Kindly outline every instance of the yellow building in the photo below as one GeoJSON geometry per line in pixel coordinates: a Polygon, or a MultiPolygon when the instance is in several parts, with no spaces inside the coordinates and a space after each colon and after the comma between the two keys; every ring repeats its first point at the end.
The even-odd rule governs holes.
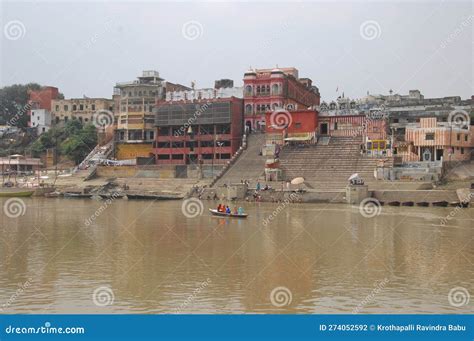
{"type": "Polygon", "coordinates": [[[125,159],[134,158],[138,156],[147,157],[153,154],[153,148],[152,143],[155,139],[155,127],[153,109],[157,101],[165,99],[166,91],[189,90],[189,88],[181,85],[170,83],[159,77],[158,71],[143,71],[142,76],[133,81],[117,83],[114,90],[114,99],[116,108],[117,122],[117,126],[115,134],[116,148],[116,157],[119,159],[125,159]]]}

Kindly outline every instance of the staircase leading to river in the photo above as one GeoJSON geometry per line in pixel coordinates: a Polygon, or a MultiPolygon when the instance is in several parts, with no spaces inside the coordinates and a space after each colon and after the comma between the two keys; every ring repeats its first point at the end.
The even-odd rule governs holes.
{"type": "Polygon", "coordinates": [[[285,146],[280,154],[280,164],[285,178],[290,180],[296,177],[303,177],[314,189],[331,191],[338,190],[343,190],[347,185],[349,177],[354,173],[358,173],[370,188],[376,181],[374,177],[374,170],[376,166],[376,159],[360,155],[360,145],[362,141],[360,137],[331,137],[327,143],[320,143],[303,148],[285,146]]]}
{"type": "Polygon", "coordinates": [[[214,186],[221,186],[225,184],[238,183],[242,180],[248,180],[251,186],[255,186],[259,179],[264,176],[264,173],[266,157],[261,155],[261,150],[265,143],[265,134],[261,133],[253,133],[248,135],[247,144],[247,148],[239,157],[227,172],[218,180],[214,186]]]}

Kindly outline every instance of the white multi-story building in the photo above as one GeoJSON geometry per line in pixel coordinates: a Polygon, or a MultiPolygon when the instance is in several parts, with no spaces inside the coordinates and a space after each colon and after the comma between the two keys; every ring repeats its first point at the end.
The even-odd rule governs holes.
{"type": "Polygon", "coordinates": [[[48,131],[51,127],[52,121],[52,117],[51,112],[45,109],[32,109],[31,112],[30,119],[30,123],[29,127],[36,128],[38,136],[39,135],[43,133],[48,131]]]}

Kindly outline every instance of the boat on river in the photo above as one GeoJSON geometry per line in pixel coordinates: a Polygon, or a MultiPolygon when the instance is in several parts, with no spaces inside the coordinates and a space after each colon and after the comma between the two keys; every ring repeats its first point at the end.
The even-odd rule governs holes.
{"type": "Polygon", "coordinates": [[[247,218],[248,214],[244,213],[240,214],[230,213],[220,212],[216,210],[218,209],[209,209],[210,213],[215,216],[227,217],[242,218],[247,218]]]}
{"type": "Polygon", "coordinates": [[[64,195],[65,198],[77,198],[79,199],[90,198],[94,195],[87,193],[83,193],[69,192],[65,192],[64,195]]]}
{"type": "Polygon", "coordinates": [[[178,195],[166,194],[158,194],[138,193],[127,193],[126,195],[129,200],[179,200],[183,199],[183,197],[178,195]]]}
{"type": "Polygon", "coordinates": [[[1,188],[0,191],[0,197],[28,197],[32,196],[35,191],[31,189],[11,188],[1,188]]]}
{"type": "Polygon", "coordinates": [[[114,192],[112,193],[99,193],[98,195],[103,199],[120,199],[125,197],[125,195],[124,193],[114,192]]]}

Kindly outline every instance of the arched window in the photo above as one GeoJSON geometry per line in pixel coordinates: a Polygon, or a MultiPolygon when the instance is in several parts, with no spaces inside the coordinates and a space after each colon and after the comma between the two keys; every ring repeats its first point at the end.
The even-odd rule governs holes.
{"type": "Polygon", "coordinates": [[[247,114],[251,114],[252,112],[252,106],[251,104],[247,104],[245,107],[245,111],[247,114]]]}
{"type": "Polygon", "coordinates": [[[274,95],[278,95],[279,93],[279,88],[278,84],[273,84],[272,87],[272,94],[274,95]]]}
{"type": "Polygon", "coordinates": [[[252,94],[252,87],[249,85],[248,84],[245,88],[245,91],[246,95],[251,96],[252,94]]]}
{"type": "Polygon", "coordinates": [[[266,87],[266,91],[269,95],[270,91],[270,85],[267,85],[266,87]]]}

